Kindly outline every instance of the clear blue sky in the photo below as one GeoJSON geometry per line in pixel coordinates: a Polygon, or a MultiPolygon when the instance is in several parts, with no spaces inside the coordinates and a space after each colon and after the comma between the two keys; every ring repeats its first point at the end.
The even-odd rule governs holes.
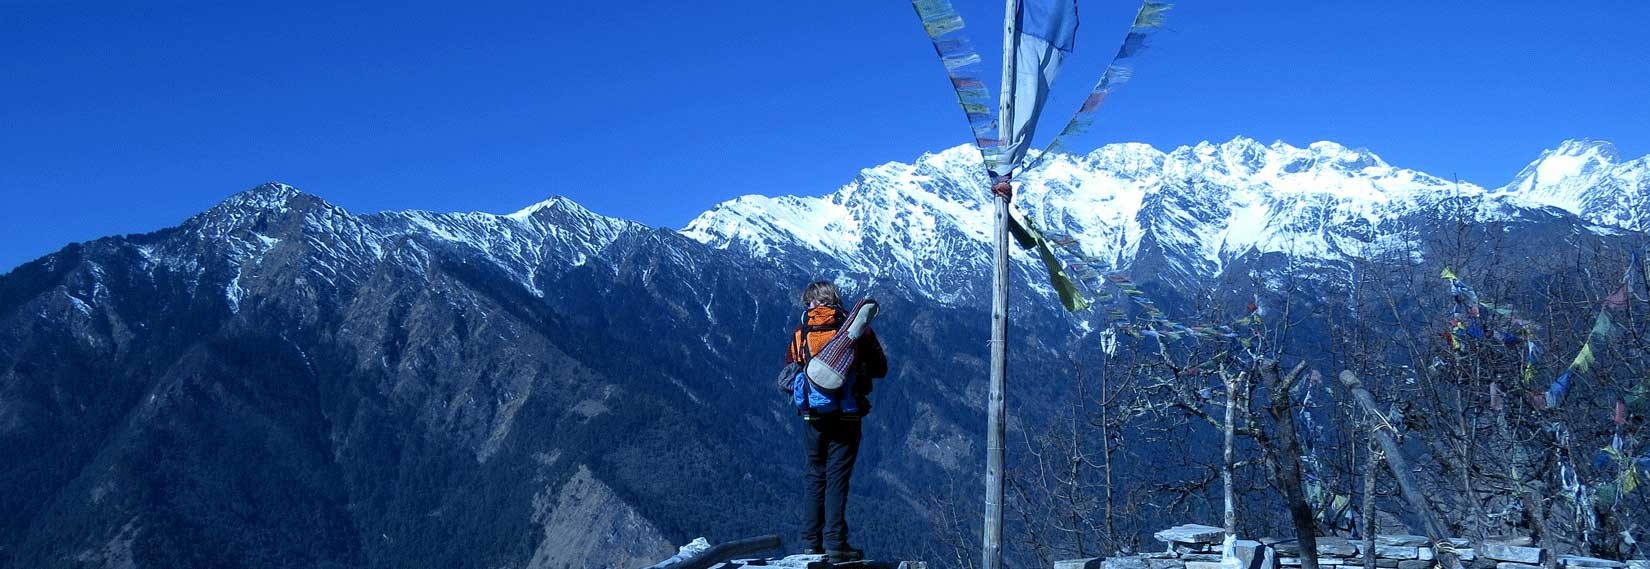
{"type": "MultiPolygon", "coordinates": [[[[716,202],[746,193],[823,194],[852,178],[861,168],[965,142],[970,138],[941,70],[906,0],[756,1],[345,2],[0,0],[0,272],[71,242],[169,226],[241,189],[269,180],[285,181],[355,211],[406,209],[510,211],[553,194],[567,195],[602,213],[676,227],[716,202]]],[[[1138,67],[1136,78],[1109,101],[1095,130],[1076,146],[1084,149],[1115,141],[1143,141],[1164,148],[1239,135],[1303,144],[1323,138],[1372,149],[1397,165],[1499,186],[1543,149],[1578,136],[1613,140],[1627,156],[1650,154],[1650,2],[1370,2],[1185,0],[1138,67]]],[[[1050,112],[1062,121],[1116,44],[1136,3],[1086,0],[1077,50],[1050,112]]],[[[996,61],[1000,0],[958,0],[989,63],[996,61]]]]}

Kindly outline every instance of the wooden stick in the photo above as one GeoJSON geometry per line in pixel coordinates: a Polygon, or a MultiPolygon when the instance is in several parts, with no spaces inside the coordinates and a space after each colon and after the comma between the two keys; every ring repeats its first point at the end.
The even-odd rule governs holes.
{"type": "Polygon", "coordinates": [[[1424,530],[1432,544],[1439,565],[1449,569],[1458,569],[1460,565],[1458,556],[1448,544],[1446,533],[1415,481],[1407,459],[1393,435],[1394,428],[1385,421],[1373,397],[1351,370],[1340,373],[1339,380],[1370,416],[1379,419],[1381,423],[1371,426],[1372,434],[1380,445],[1385,455],[1385,460],[1400,488],[1400,493],[1421,518],[1424,530]]]}

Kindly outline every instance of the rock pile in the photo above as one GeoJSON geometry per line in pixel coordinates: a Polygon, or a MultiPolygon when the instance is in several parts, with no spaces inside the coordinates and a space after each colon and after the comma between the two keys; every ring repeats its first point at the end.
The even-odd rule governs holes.
{"type": "MultiPolygon", "coordinates": [[[[1234,563],[1230,566],[1223,564],[1222,547],[1225,532],[1219,528],[1190,523],[1158,532],[1153,536],[1167,546],[1164,552],[1119,557],[1080,559],[1056,562],[1055,569],[1299,569],[1302,565],[1300,546],[1295,541],[1269,538],[1257,540],[1234,540],[1234,563]]],[[[1466,569],[1650,569],[1650,560],[1617,561],[1571,555],[1553,556],[1548,550],[1517,542],[1489,542],[1475,545],[1467,539],[1453,538],[1438,546],[1454,551],[1466,569]]],[[[1317,563],[1326,569],[1363,568],[1366,559],[1372,557],[1377,569],[1430,569],[1436,565],[1437,551],[1426,537],[1411,535],[1378,535],[1372,548],[1364,539],[1351,540],[1340,537],[1317,537],[1317,563]]]]}

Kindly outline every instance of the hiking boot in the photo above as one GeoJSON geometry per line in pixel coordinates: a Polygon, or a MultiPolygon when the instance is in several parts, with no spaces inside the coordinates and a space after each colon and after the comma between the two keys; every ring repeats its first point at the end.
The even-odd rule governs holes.
{"type": "Polygon", "coordinates": [[[810,546],[802,551],[802,555],[826,555],[826,550],[821,546],[810,546]]]}
{"type": "Polygon", "coordinates": [[[826,550],[827,561],[833,563],[840,563],[864,560],[864,552],[849,546],[842,546],[842,548],[826,550]]]}

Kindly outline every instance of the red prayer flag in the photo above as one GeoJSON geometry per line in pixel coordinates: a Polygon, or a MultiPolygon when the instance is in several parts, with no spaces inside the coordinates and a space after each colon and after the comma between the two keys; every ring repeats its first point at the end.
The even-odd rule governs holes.
{"type": "Polygon", "coordinates": [[[1604,306],[1613,309],[1621,309],[1626,307],[1627,303],[1627,288],[1624,284],[1619,290],[1604,299],[1604,306]]]}

